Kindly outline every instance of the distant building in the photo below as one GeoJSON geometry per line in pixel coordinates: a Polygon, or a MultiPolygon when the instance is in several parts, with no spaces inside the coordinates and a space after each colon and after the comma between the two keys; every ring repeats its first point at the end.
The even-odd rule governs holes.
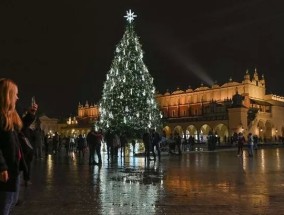
{"type": "Polygon", "coordinates": [[[87,100],[86,103],[84,106],[79,103],[78,108],[78,120],[83,121],[87,121],[87,123],[94,123],[99,117],[99,109],[98,105],[92,104],[90,106],[87,100]]]}
{"type": "Polygon", "coordinates": [[[245,136],[250,132],[260,137],[261,141],[271,141],[283,136],[284,130],[284,97],[277,96],[272,94],[266,94],[264,75],[260,79],[256,69],[252,78],[247,70],[241,83],[235,82],[230,79],[229,82],[222,85],[214,84],[211,87],[201,86],[194,90],[190,88],[185,91],[178,89],[172,93],[158,94],[156,97],[165,120],[165,125],[163,129],[169,137],[173,133],[177,132],[182,136],[188,138],[191,134],[198,142],[205,142],[209,133],[212,132],[217,135],[221,144],[229,141],[231,136],[235,133],[243,132],[245,136]]]}
{"type": "Polygon", "coordinates": [[[92,125],[98,120],[99,114],[99,110],[97,105],[89,105],[88,100],[85,105],[81,105],[79,102],[78,109],[78,115],[76,116],[70,116],[68,119],[61,122],[60,131],[61,135],[66,137],[73,136],[77,136],[81,133],[84,137],[89,132],[92,125]]]}
{"type": "MultiPolygon", "coordinates": [[[[271,94],[266,94],[266,85],[264,75],[260,78],[256,69],[255,70],[252,78],[247,70],[245,74],[244,79],[240,82],[236,82],[231,79],[222,85],[215,83],[210,87],[202,85],[194,90],[190,87],[185,91],[178,89],[171,93],[157,94],[156,98],[162,112],[164,121],[164,127],[163,129],[168,137],[176,132],[186,138],[193,136],[197,142],[206,142],[209,133],[217,136],[220,144],[229,142],[234,133],[243,132],[246,137],[249,132],[260,137],[260,141],[272,141],[279,140],[284,134],[284,97],[271,94]]],[[[78,110],[78,116],[73,119],[77,119],[77,124],[72,124],[69,118],[69,128],[72,128],[74,133],[86,133],[94,122],[99,119],[99,109],[97,105],[89,105],[87,101],[84,106],[79,103],[78,110]]]]}
{"type": "Polygon", "coordinates": [[[60,130],[59,127],[58,123],[58,119],[56,118],[50,118],[45,115],[41,116],[40,115],[39,119],[41,127],[41,128],[44,132],[44,133],[49,135],[52,136],[56,131],[60,130]]]}

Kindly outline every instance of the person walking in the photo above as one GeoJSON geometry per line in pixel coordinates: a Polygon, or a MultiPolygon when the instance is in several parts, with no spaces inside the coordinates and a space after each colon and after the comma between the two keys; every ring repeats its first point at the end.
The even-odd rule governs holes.
{"type": "Polygon", "coordinates": [[[20,171],[23,170],[25,171],[25,164],[24,155],[22,151],[19,138],[19,134],[23,126],[28,127],[32,123],[34,119],[34,115],[36,111],[38,106],[34,103],[22,120],[16,110],[16,103],[18,99],[18,88],[15,82],[10,79],[2,78],[0,81],[0,215],[9,215],[16,204],[18,200],[19,195],[20,183],[20,171]]]}

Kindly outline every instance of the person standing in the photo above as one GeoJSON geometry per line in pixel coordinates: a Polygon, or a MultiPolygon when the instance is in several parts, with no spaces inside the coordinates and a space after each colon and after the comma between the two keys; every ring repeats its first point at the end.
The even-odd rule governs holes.
{"type": "Polygon", "coordinates": [[[181,155],[182,154],[181,149],[181,138],[178,132],[175,132],[174,141],[175,139],[175,146],[177,147],[178,151],[178,155],[181,155]]]}
{"type": "Polygon", "coordinates": [[[101,129],[100,128],[98,132],[96,132],[96,142],[95,149],[98,159],[98,164],[101,165],[102,165],[101,150],[101,144],[103,140],[103,133],[101,129]]]}
{"type": "Polygon", "coordinates": [[[136,143],[135,139],[132,139],[131,143],[132,145],[133,157],[135,154],[135,147],[136,143]]]}
{"type": "Polygon", "coordinates": [[[40,126],[40,120],[38,120],[40,119],[36,120],[35,124],[34,137],[35,154],[36,159],[37,158],[42,158],[42,148],[44,140],[43,132],[40,126]]]}
{"type": "Polygon", "coordinates": [[[154,160],[154,161],[156,160],[156,156],[155,151],[156,150],[158,154],[158,158],[159,162],[161,160],[161,156],[160,143],[161,139],[160,135],[157,131],[153,130],[152,137],[152,150],[151,150],[153,154],[154,160]]]}
{"type": "Polygon", "coordinates": [[[53,149],[53,153],[56,154],[57,154],[57,153],[59,149],[59,136],[58,132],[55,132],[55,134],[52,139],[53,149]]]}
{"type": "Polygon", "coordinates": [[[48,156],[49,152],[49,139],[48,134],[45,134],[44,137],[44,147],[46,158],[48,156]]]}
{"type": "Polygon", "coordinates": [[[113,157],[116,158],[118,157],[118,149],[121,145],[121,143],[119,135],[116,133],[114,133],[112,144],[113,148],[113,157]]]}
{"type": "Polygon", "coordinates": [[[170,137],[168,143],[169,141],[169,154],[171,155],[175,154],[175,140],[173,135],[171,132],[170,137]]]}
{"type": "Polygon", "coordinates": [[[75,138],[74,136],[70,136],[68,139],[68,145],[67,150],[68,148],[67,155],[72,159],[76,158],[75,157],[76,147],[75,138]]]}
{"type": "Polygon", "coordinates": [[[25,165],[24,154],[23,154],[18,136],[23,126],[28,127],[32,123],[34,119],[34,115],[37,109],[37,104],[33,103],[32,107],[30,108],[28,112],[22,120],[16,110],[16,103],[18,99],[18,88],[15,82],[10,79],[2,78],[0,81],[0,214],[4,215],[8,215],[16,204],[18,200],[19,195],[20,171],[25,169],[25,165]]]}
{"type": "Polygon", "coordinates": [[[249,157],[253,157],[253,148],[254,146],[253,137],[252,133],[249,133],[248,138],[247,142],[248,140],[248,149],[249,157]]]}
{"type": "Polygon", "coordinates": [[[238,154],[236,155],[241,156],[243,155],[243,146],[245,142],[245,139],[242,133],[240,132],[238,135],[238,140],[237,145],[238,143],[237,147],[238,145],[238,154]]]}
{"type": "Polygon", "coordinates": [[[257,135],[253,135],[254,151],[255,150],[259,149],[258,148],[258,136],[257,135]]]}
{"type": "Polygon", "coordinates": [[[143,140],[145,151],[145,161],[148,160],[146,161],[150,161],[150,152],[151,142],[151,138],[150,134],[148,130],[146,130],[143,135],[143,140]]]}
{"type": "Polygon", "coordinates": [[[120,152],[121,156],[122,159],[122,153],[125,158],[126,147],[128,142],[126,141],[128,141],[125,133],[123,133],[120,137],[120,141],[121,145],[120,150],[121,148],[120,152]]]}
{"type": "Polygon", "coordinates": [[[104,139],[106,143],[107,153],[107,158],[109,162],[110,158],[113,160],[113,153],[114,155],[113,146],[113,135],[111,131],[109,130],[107,130],[105,134],[105,138],[104,139]]]}
{"type": "Polygon", "coordinates": [[[101,146],[102,136],[101,132],[97,132],[93,126],[91,130],[88,134],[87,137],[87,144],[89,148],[89,165],[94,165],[98,164],[100,165],[102,164],[101,153],[101,146]],[[98,162],[95,161],[95,153],[96,153],[98,158],[98,162]]]}
{"type": "Polygon", "coordinates": [[[85,140],[82,135],[83,134],[79,134],[78,138],[77,139],[77,143],[78,143],[77,147],[78,151],[78,154],[80,158],[83,157],[84,157],[85,151],[85,147],[84,143],[85,145],[85,140]]]}
{"type": "Polygon", "coordinates": [[[95,163],[95,140],[96,142],[95,135],[95,131],[94,127],[92,127],[90,132],[87,135],[87,145],[89,149],[89,165],[94,165],[95,163]]]}
{"type": "Polygon", "coordinates": [[[191,135],[190,134],[189,141],[189,149],[190,151],[194,151],[194,147],[195,141],[194,137],[191,135]]]}

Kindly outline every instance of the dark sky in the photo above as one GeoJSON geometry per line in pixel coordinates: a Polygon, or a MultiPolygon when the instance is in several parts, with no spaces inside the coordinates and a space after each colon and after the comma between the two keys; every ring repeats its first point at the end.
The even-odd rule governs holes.
{"type": "Polygon", "coordinates": [[[140,38],[140,42],[145,53],[144,61],[155,81],[155,85],[158,91],[163,92],[167,89],[172,91],[179,87],[185,90],[190,84],[194,89],[202,83],[206,85],[216,80],[220,85],[228,81],[231,76],[234,81],[242,81],[246,68],[252,73],[256,66],[260,74],[264,74],[266,79],[268,93],[284,95],[283,81],[281,77],[284,66],[284,5],[283,0],[219,0],[214,1],[206,0],[177,0],[173,1],[157,0],[105,0],[101,1],[93,0],[2,0],[0,4],[0,77],[10,77],[19,84],[20,107],[27,106],[34,94],[40,107],[40,111],[51,117],[69,116],[76,113],[78,103],[93,102],[98,102],[101,96],[102,87],[114,56],[115,47],[121,39],[125,29],[125,13],[130,8],[138,16],[135,20],[136,31],[140,38]]]}

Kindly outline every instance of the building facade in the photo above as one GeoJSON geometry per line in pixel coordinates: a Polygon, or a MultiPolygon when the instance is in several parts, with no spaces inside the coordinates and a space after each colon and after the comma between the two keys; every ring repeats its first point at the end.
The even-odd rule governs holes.
{"type": "Polygon", "coordinates": [[[44,132],[44,133],[49,135],[50,136],[51,136],[56,132],[59,130],[60,130],[58,123],[58,119],[54,118],[49,118],[48,116],[44,115],[39,117],[39,120],[41,124],[41,128],[44,132]]]}
{"type": "MultiPolygon", "coordinates": [[[[272,94],[266,94],[266,84],[263,74],[260,78],[256,69],[252,77],[247,70],[241,82],[236,82],[231,79],[226,83],[219,85],[216,83],[210,87],[202,85],[195,89],[190,88],[184,91],[179,89],[171,93],[157,94],[156,98],[163,116],[164,124],[163,130],[168,137],[176,132],[181,136],[185,138],[192,136],[198,142],[206,142],[209,134],[213,134],[217,136],[220,144],[225,144],[230,142],[232,136],[236,133],[242,132],[246,136],[250,133],[259,137],[261,142],[275,142],[282,138],[284,134],[284,97],[272,94]]],[[[78,116],[69,118],[66,125],[61,127],[61,133],[67,136],[82,134],[87,134],[90,128],[99,117],[99,107],[96,105],[89,105],[87,101],[85,105],[78,104],[78,116]]]]}
{"type": "Polygon", "coordinates": [[[99,109],[97,105],[93,105],[93,104],[89,105],[88,101],[86,101],[85,105],[83,105],[79,103],[77,110],[78,112],[77,116],[70,116],[67,120],[60,123],[60,132],[62,136],[71,137],[69,136],[76,137],[80,134],[81,134],[85,137],[91,129],[91,128],[98,119],[99,117],[99,109]]]}
{"type": "Polygon", "coordinates": [[[245,72],[244,79],[240,82],[235,82],[230,79],[228,82],[222,85],[215,84],[211,87],[201,86],[195,89],[190,88],[184,91],[179,89],[171,93],[167,92],[164,94],[158,94],[156,98],[159,104],[165,120],[165,125],[163,129],[168,137],[177,131],[182,136],[186,138],[193,136],[197,142],[206,142],[209,133],[211,132],[218,137],[220,144],[228,143],[234,133],[243,132],[245,136],[251,133],[258,136],[261,141],[269,142],[278,140],[284,133],[284,97],[271,94],[266,94],[266,88],[264,75],[260,79],[256,70],[251,78],[248,71],[245,72]]]}

